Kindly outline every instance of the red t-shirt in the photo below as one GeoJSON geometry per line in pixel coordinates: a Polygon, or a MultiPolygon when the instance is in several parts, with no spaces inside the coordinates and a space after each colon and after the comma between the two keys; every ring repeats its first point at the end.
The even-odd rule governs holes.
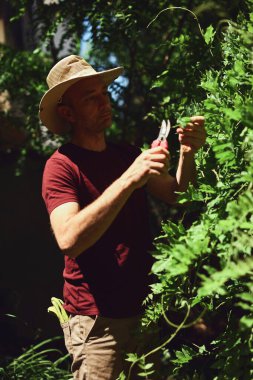
{"type": "MultiPolygon", "coordinates": [[[[100,239],[91,247],[74,259],[65,256],[64,283],[64,291],[65,309],[72,314],[91,315],[97,314],[110,317],[126,317],[140,313],[142,309],[142,302],[148,292],[149,272],[153,261],[149,252],[152,248],[149,226],[149,219],[145,187],[134,191],[112,224],[100,239]]],[[[93,201],[114,181],[128,168],[140,153],[139,149],[129,145],[108,144],[106,149],[101,152],[91,151],[69,143],[59,148],[48,160],[44,169],[42,193],[49,215],[56,206],[72,201],[78,202],[82,209],[93,201]]]]}

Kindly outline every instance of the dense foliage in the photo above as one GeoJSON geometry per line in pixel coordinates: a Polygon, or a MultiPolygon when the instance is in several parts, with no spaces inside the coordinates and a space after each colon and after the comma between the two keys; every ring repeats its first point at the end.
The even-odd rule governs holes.
{"type": "MultiPolygon", "coordinates": [[[[111,88],[115,112],[115,121],[108,137],[116,140],[125,139],[140,146],[151,141],[157,132],[157,125],[164,118],[170,118],[174,126],[185,121],[191,114],[205,114],[208,137],[206,146],[196,155],[198,174],[197,187],[179,196],[182,209],[173,220],[164,217],[161,234],[155,240],[155,263],[152,270],[157,280],[147,301],[147,311],[143,322],[144,328],[152,328],[159,323],[162,328],[161,346],[153,349],[161,351],[164,375],[173,375],[174,379],[250,380],[253,375],[251,366],[253,313],[252,302],[253,194],[252,190],[253,174],[253,120],[252,89],[253,1],[173,1],[146,1],[144,10],[142,2],[126,1],[82,1],[38,1],[30,21],[39,45],[33,52],[15,51],[3,46],[0,52],[2,60],[0,90],[8,90],[10,99],[18,101],[22,110],[15,116],[12,110],[3,115],[22,125],[28,137],[21,151],[33,149],[47,155],[57,144],[38,122],[36,107],[45,88],[44,80],[49,66],[61,56],[61,48],[71,36],[70,53],[79,53],[80,39],[86,30],[90,45],[84,57],[98,68],[110,67],[119,64],[125,67],[124,81],[115,82],[111,88]],[[57,47],[53,35],[62,22],[65,30],[57,47]]],[[[153,369],[148,353],[140,359],[134,353],[128,357],[133,366],[140,366],[141,377],[148,378],[153,369]]],[[[18,6],[20,13],[30,10],[34,2],[26,0],[19,1],[11,0],[12,5],[18,6]]],[[[178,143],[173,132],[169,141],[174,166],[178,155],[178,143]]],[[[121,379],[131,379],[131,373],[121,375],[121,379]]]]}
{"type": "Polygon", "coordinates": [[[168,340],[175,338],[175,334],[179,334],[174,350],[164,350],[164,357],[176,378],[185,379],[251,379],[253,374],[251,363],[252,354],[253,300],[253,261],[252,257],[253,239],[253,194],[252,190],[253,176],[252,156],[253,152],[253,118],[252,93],[253,77],[252,73],[253,13],[250,13],[249,20],[240,15],[237,23],[229,22],[221,44],[222,61],[219,69],[210,69],[203,73],[199,86],[206,92],[206,97],[201,103],[181,104],[185,116],[191,114],[191,107],[201,109],[206,118],[208,133],[207,147],[197,156],[198,175],[198,189],[191,187],[187,193],[181,195],[181,204],[194,199],[194,207],[199,205],[201,210],[200,217],[186,230],[183,219],[177,223],[167,221],[163,223],[161,236],[156,239],[156,250],[154,254],[157,260],[153,267],[153,271],[159,280],[152,287],[151,302],[144,323],[148,325],[152,321],[157,321],[159,317],[163,317],[170,327],[174,330],[168,340]],[[196,337],[189,341],[187,331],[181,330],[197,326],[199,321],[204,326],[207,336],[211,326],[213,330],[205,344],[197,345],[195,341],[196,337]],[[177,323],[172,322],[175,311],[177,323]]]}

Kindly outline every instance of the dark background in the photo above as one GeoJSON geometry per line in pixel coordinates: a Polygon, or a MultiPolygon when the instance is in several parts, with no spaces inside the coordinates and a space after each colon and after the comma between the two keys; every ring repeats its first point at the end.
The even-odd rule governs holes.
{"type": "Polygon", "coordinates": [[[1,235],[0,297],[0,353],[16,350],[20,350],[22,346],[29,344],[35,340],[61,334],[61,330],[57,318],[46,310],[51,304],[50,298],[53,296],[62,298],[62,281],[63,259],[50,230],[48,215],[41,194],[41,181],[45,160],[37,157],[29,157],[24,165],[22,176],[15,176],[16,158],[12,155],[1,157],[0,175],[1,179],[0,193],[1,203],[0,229],[1,235]],[[17,342],[14,346],[12,341],[17,342]]]}

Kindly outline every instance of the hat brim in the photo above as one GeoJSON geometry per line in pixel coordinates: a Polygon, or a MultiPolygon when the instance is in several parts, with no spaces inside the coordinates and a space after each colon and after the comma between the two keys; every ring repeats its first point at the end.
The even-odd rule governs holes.
{"type": "Polygon", "coordinates": [[[82,73],[81,72],[76,76],[58,84],[47,91],[42,98],[39,107],[39,116],[43,125],[47,127],[51,131],[57,134],[62,135],[68,132],[69,128],[68,124],[59,115],[57,111],[57,107],[59,100],[67,90],[71,86],[79,81],[87,78],[96,77],[100,77],[107,86],[116,79],[124,71],[123,67],[118,67],[111,69],[105,71],[97,72],[87,75],[87,71],[82,73]]]}

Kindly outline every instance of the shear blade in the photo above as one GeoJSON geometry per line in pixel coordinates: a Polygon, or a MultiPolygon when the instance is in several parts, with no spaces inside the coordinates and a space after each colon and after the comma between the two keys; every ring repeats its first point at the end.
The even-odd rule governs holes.
{"type": "Polygon", "coordinates": [[[170,130],[170,122],[168,119],[167,124],[165,120],[163,120],[161,126],[160,131],[158,137],[159,140],[166,140],[170,130]]]}

